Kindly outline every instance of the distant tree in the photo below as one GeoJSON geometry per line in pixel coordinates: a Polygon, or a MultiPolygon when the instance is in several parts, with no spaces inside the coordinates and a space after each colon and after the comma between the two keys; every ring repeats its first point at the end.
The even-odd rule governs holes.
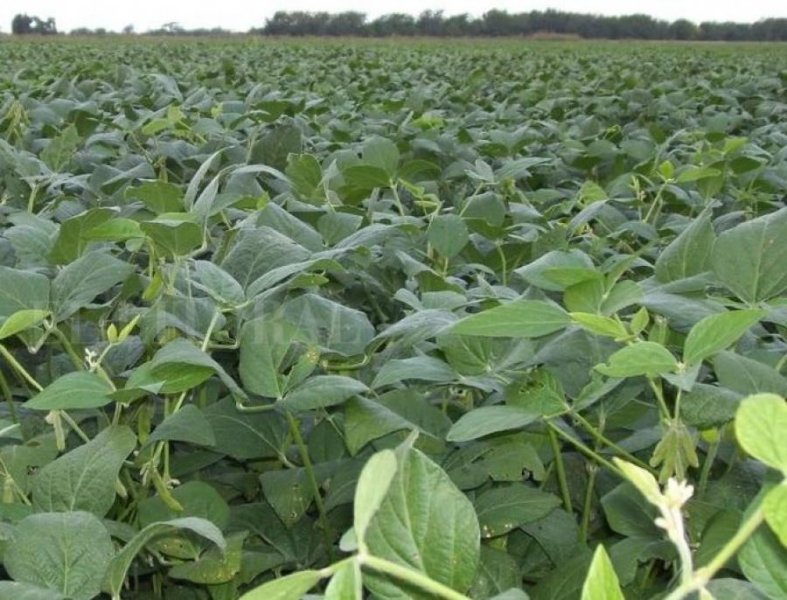
{"type": "Polygon", "coordinates": [[[12,21],[12,33],[21,35],[28,34],[52,35],[57,33],[55,18],[49,18],[44,20],[36,16],[30,16],[26,14],[16,14],[12,21]]]}
{"type": "Polygon", "coordinates": [[[24,34],[28,34],[32,33],[32,26],[33,18],[25,14],[16,14],[12,21],[12,33],[17,35],[24,34]]]}
{"type": "Polygon", "coordinates": [[[125,35],[130,35],[134,34],[135,29],[133,24],[128,24],[122,29],[122,33],[125,35]]]}

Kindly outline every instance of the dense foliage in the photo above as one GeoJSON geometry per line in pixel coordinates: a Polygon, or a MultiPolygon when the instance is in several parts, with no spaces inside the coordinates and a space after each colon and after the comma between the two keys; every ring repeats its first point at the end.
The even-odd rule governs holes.
{"type": "Polygon", "coordinates": [[[350,11],[338,13],[294,11],[278,11],[266,23],[264,27],[253,32],[271,35],[310,36],[423,36],[452,37],[483,36],[487,37],[557,35],[596,39],[700,40],[717,41],[787,41],[787,19],[779,18],[763,19],[754,23],[716,22],[703,22],[698,25],[683,18],[672,22],[656,19],[645,14],[634,14],[622,16],[606,16],[553,10],[512,13],[501,10],[491,10],[476,18],[464,14],[445,16],[442,11],[426,10],[416,17],[403,13],[385,14],[369,22],[364,13],[350,11]]]}
{"type": "Polygon", "coordinates": [[[782,48],[606,45],[428,44],[72,43],[0,43],[0,390],[0,563],[0,599],[166,598],[195,600],[299,598],[308,592],[329,598],[586,599],[682,597],[697,589],[718,598],[782,598],[787,594],[786,379],[787,265],[787,57],[782,48]]]}

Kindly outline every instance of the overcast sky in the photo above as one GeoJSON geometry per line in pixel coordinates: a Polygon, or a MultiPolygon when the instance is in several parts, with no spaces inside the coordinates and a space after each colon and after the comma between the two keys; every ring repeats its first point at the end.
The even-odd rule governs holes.
{"type": "Polygon", "coordinates": [[[476,16],[494,8],[515,12],[551,8],[577,12],[616,15],[638,12],[669,20],[684,18],[697,22],[705,20],[750,22],[769,17],[787,17],[787,0],[656,0],[650,3],[621,0],[379,0],[333,0],[329,2],[314,0],[223,0],[215,2],[201,2],[197,0],[74,1],[56,0],[0,0],[0,31],[8,32],[13,15],[23,12],[44,18],[55,17],[59,31],[68,31],[76,27],[103,28],[117,31],[130,24],[138,31],[145,31],[173,21],[187,28],[218,27],[239,31],[263,25],[266,18],[278,10],[328,10],[332,11],[353,10],[364,12],[371,18],[390,12],[407,12],[415,15],[427,8],[445,11],[445,15],[466,13],[476,16]]]}

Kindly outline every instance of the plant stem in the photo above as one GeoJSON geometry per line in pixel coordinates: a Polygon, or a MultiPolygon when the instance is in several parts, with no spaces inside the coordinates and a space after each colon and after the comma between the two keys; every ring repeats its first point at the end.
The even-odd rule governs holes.
{"type": "Polygon", "coordinates": [[[27,371],[4,346],[0,343],[0,356],[6,359],[13,369],[32,386],[39,392],[44,389],[27,371]]]}
{"type": "Polygon", "coordinates": [[[698,484],[698,495],[701,496],[704,494],[707,487],[710,471],[714,462],[721,442],[717,440],[709,444],[705,460],[704,460],[698,484]]]}
{"type": "Polygon", "coordinates": [[[655,474],[656,470],[630,453],[614,442],[610,440],[605,436],[587,420],[577,413],[572,413],[572,415],[597,441],[611,448],[627,459],[627,460],[648,471],[655,474]]]}
{"type": "Polygon", "coordinates": [[[594,491],[598,469],[596,465],[592,464],[588,464],[588,477],[583,504],[579,535],[580,543],[584,545],[587,541],[590,523],[590,516],[594,491]]]}
{"type": "Polygon", "coordinates": [[[665,401],[660,380],[658,382],[651,377],[647,377],[648,381],[652,391],[656,397],[659,407],[663,419],[668,420],[670,419],[670,412],[665,401]]]}
{"type": "Polygon", "coordinates": [[[573,513],[573,508],[567,481],[565,467],[560,447],[556,433],[553,429],[549,429],[548,432],[551,446],[553,453],[558,483],[565,510],[570,513],[573,513]]]}
{"type": "Polygon", "coordinates": [[[303,465],[313,492],[315,503],[317,507],[325,546],[330,561],[334,562],[334,555],[332,545],[332,530],[328,522],[327,515],[321,494],[320,488],[315,475],[313,467],[306,444],[301,434],[299,423],[289,411],[285,410],[291,434],[297,445],[303,465]]]}
{"type": "Polygon", "coordinates": [[[8,406],[10,415],[13,423],[17,424],[19,422],[15,404],[13,399],[13,395],[6,379],[1,369],[0,371],[0,389],[8,406]]]}
{"type": "Polygon", "coordinates": [[[681,600],[696,591],[703,589],[712,578],[736,553],[764,521],[764,512],[760,504],[740,527],[733,537],[728,541],[717,555],[707,565],[696,570],[685,583],[683,583],[667,596],[665,600],[681,600]]]}
{"type": "Polygon", "coordinates": [[[60,413],[62,418],[77,435],[85,442],[89,442],[90,439],[73,419],[65,410],[61,410],[60,413]]]}
{"type": "Polygon", "coordinates": [[[367,566],[375,571],[389,575],[395,578],[418,587],[432,595],[449,600],[469,600],[468,597],[439,582],[433,580],[422,573],[413,569],[378,557],[367,555],[359,555],[358,559],[361,566],[367,566]]]}
{"type": "Polygon", "coordinates": [[[573,445],[583,454],[609,469],[615,473],[620,474],[620,472],[614,464],[604,458],[580,441],[575,439],[561,430],[561,429],[548,420],[546,422],[548,427],[561,437],[573,445]]]}
{"type": "Polygon", "coordinates": [[[508,283],[507,272],[507,260],[504,252],[502,248],[502,244],[499,243],[495,245],[501,262],[501,282],[504,287],[507,287],[508,283]]]}
{"type": "Polygon", "coordinates": [[[57,326],[53,326],[51,331],[57,339],[70,358],[75,367],[79,370],[84,370],[84,363],[80,357],[76,352],[73,346],[68,338],[57,326]]]}

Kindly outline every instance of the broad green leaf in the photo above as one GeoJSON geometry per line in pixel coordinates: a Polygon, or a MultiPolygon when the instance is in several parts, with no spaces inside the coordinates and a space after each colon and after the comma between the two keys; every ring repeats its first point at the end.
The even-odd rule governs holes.
{"type": "Polygon", "coordinates": [[[360,164],[347,167],[342,172],[345,181],[345,185],[351,190],[359,192],[368,192],[375,188],[384,188],[389,186],[390,182],[390,177],[387,171],[377,166],[360,164]]]}
{"type": "Polygon", "coordinates": [[[655,264],[655,275],[658,280],[664,282],[670,282],[688,278],[710,270],[710,258],[715,238],[710,212],[706,212],[691,222],[659,255],[655,264]]]}
{"type": "Polygon", "coordinates": [[[362,573],[358,561],[352,560],[337,570],[326,587],[325,596],[325,600],[363,600],[362,577],[362,573]]]}
{"type": "Polygon", "coordinates": [[[245,413],[238,410],[230,397],[202,409],[203,414],[210,424],[215,438],[213,450],[239,460],[281,457],[288,445],[288,427],[284,417],[272,411],[245,413]]]}
{"type": "Polygon", "coordinates": [[[186,255],[199,247],[203,240],[202,227],[193,221],[188,213],[168,213],[158,217],[154,220],[142,222],[139,227],[153,242],[157,253],[169,258],[181,257],[186,255]]]}
{"type": "Polygon", "coordinates": [[[140,531],[112,558],[107,572],[106,583],[113,595],[119,598],[128,570],[137,554],[144,549],[147,544],[156,537],[174,530],[188,530],[211,541],[222,550],[226,544],[224,538],[220,530],[211,522],[202,518],[190,517],[153,523],[145,527],[140,531]]]}
{"type": "Polygon", "coordinates": [[[329,407],[342,403],[351,397],[369,391],[368,387],[358,380],[338,375],[318,375],[308,379],[297,387],[289,391],[280,402],[281,406],[291,411],[303,411],[329,407]]]}
{"type": "Polygon", "coordinates": [[[50,282],[46,277],[38,273],[14,269],[4,266],[0,266],[0,310],[0,318],[7,318],[19,311],[29,309],[45,310],[49,309],[50,282]]]}
{"type": "Polygon", "coordinates": [[[761,526],[743,546],[737,555],[738,563],[746,578],[753,583],[771,599],[787,597],[787,553],[777,537],[767,526],[761,526]]]}
{"type": "Polygon", "coordinates": [[[712,256],[713,271],[721,282],[740,299],[750,304],[769,299],[783,292],[787,287],[787,271],[784,267],[787,262],[787,207],[776,212],[759,217],[741,224],[720,234],[714,245],[712,256]]]}
{"type": "Polygon", "coordinates": [[[704,179],[716,177],[722,174],[720,171],[714,168],[696,165],[689,165],[678,175],[676,181],[679,183],[685,183],[697,181],[704,179]]]}
{"type": "Polygon", "coordinates": [[[697,363],[735,343],[747,330],[755,324],[765,315],[765,311],[757,310],[739,310],[705,317],[692,328],[687,337],[684,347],[683,355],[684,363],[689,365],[697,363]]]}
{"type": "Polygon", "coordinates": [[[747,453],[775,469],[779,470],[787,477],[787,446],[784,441],[787,430],[787,406],[784,399],[774,394],[756,394],[743,399],[737,411],[735,422],[735,430],[738,441],[747,453]]]}
{"type": "Polygon", "coordinates": [[[76,126],[72,123],[65,127],[58,135],[51,139],[47,145],[41,153],[41,159],[54,171],[59,171],[64,168],[70,163],[79,147],[83,141],[79,134],[76,126]]]}
{"type": "Polygon", "coordinates": [[[654,476],[646,470],[633,464],[615,457],[613,460],[615,465],[619,468],[627,480],[652,504],[657,506],[660,503],[662,496],[658,483],[654,476]]]}
{"type": "Polygon", "coordinates": [[[763,510],[768,524],[781,543],[783,547],[787,548],[787,484],[783,483],[777,485],[767,493],[763,502],[763,510]]]}
{"type": "Polygon", "coordinates": [[[542,301],[526,300],[516,300],[462,319],[450,328],[450,333],[494,337],[537,338],[561,330],[570,324],[570,316],[559,307],[542,301]]]}
{"type": "Polygon", "coordinates": [[[608,555],[603,545],[599,545],[594,553],[593,559],[582,590],[581,600],[624,600],[624,596],[620,586],[619,580],[608,555]]]}
{"type": "Polygon", "coordinates": [[[632,377],[643,375],[654,377],[661,374],[675,372],[678,367],[677,359],[662,345],[654,342],[646,341],[635,343],[617,351],[609,357],[607,364],[595,366],[597,370],[606,376],[619,378],[632,377]]]}
{"type": "Polygon", "coordinates": [[[248,532],[240,532],[227,537],[225,547],[212,547],[195,561],[177,564],[168,570],[168,576],[174,579],[180,579],[203,585],[214,585],[230,581],[241,571],[242,547],[248,532]]]}
{"type": "Polygon", "coordinates": [[[120,242],[133,239],[143,239],[145,236],[138,222],[131,219],[118,217],[114,217],[110,220],[90,229],[83,234],[83,239],[90,241],[105,241],[120,242]]]}
{"type": "Polygon", "coordinates": [[[9,581],[0,581],[0,600],[67,600],[66,597],[59,592],[50,588],[46,588],[31,584],[9,581]]]}
{"type": "Polygon", "coordinates": [[[241,230],[235,239],[234,243],[219,265],[225,271],[231,276],[245,289],[262,276],[279,267],[305,261],[309,258],[311,253],[305,248],[283,234],[267,226],[263,226],[255,229],[249,229],[241,230]]]}
{"type": "Polygon", "coordinates": [[[300,198],[307,201],[319,199],[322,195],[321,185],[323,177],[323,171],[319,161],[313,154],[289,154],[287,162],[287,166],[285,172],[292,183],[293,189],[300,198]]]}
{"type": "Polygon", "coordinates": [[[58,321],[62,321],[89,304],[99,295],[107,291],[112,287],[124,281],[135,269],[132,265],[103,252],[96,251],[85,254],[62,269],[52,282],[52,309],[58,321]]]}
{"type": "Polygon", "coordinates": [[[108,512],[115,500],[116,493],[114,485],[123,462],[136,446],[136,437],[127,426],[111,426],[105,429],[89,442],[72,450],[59,458],[43,467],[33,480],[31,491],[34,506],[39,510],[50,511],[88,511],[101,518],[108,512]]]}
{"type": "Polygon", "coordinates": [[[16,527],[13,541],[5,549],[4,566],[14,580],[57,590],[72,600],[90,600],[100,593],[102,582],[114,552],[113,545],[108,532],[100,520],[94,515],[85,511],[55,513],[45,512],[32,515],[20,521],[16,527]]]}
{"type": "Polygon", "coordinates": [[[520,526],[543,518],[560,504],[560,500],[555,496],[523,484],[514,484],[488,490],[480,494],[476,499],[475,503],[476,511],[481,528],[482,537],[489,538],[500,536],[520,526]]]}
{"type": "Polygon", "coordinates": [[[362,153],[362,158],[363,162],[379,168],[386,172],[389,177],[393,178],[397,172],[400,155],[396,145],[393,141],[383,137],[375,136],[366,141],[363,146],[362,153]]]}
{"type": "Polygon", "coordinates": [[[109,221],[115,212],[107,208],[95,208],[65,220],[61,225],[57,238],[49,255],[50,260],[57,264],[67,264],[75,260],[82,255],[89,242],[85,235],[92,229],[109,221]]]}
{"type": "Polygon", "coordinates": [[[379,508],[389,489],[397,470],[397,462],[395,453],[391,450],[383,450],[370,457],[363,469],[358,480],[354,501],[354,528],[356,537],[360,545],[365,546],[365,534],[367,526],[379,508]]]}
{"type": "Polygon", "coordinates": [[[442,256],[449,259],[459,254],[469,240],[469,233],[466,225],[463,219],[457,215],[451,214],[435,216],[428,227],[428,241],[437,251],[442,256]]]}
{"type": "Polygon", "coordinates": [[[67,410],[96,408],[104,406],[112,401],[109,395],[113,390],[107,381],[95,373],[82,371],[78,371],[61,376],[23,405],[27,408],[38,410],[67,410]]]}
{"type": "Polygon", "coordinates": [[[279,578],[275,579],[256,588],[246,593],[239,600],[301,600],[307,592],[317,585],[326,575],[323,571],[313,570],[302,570],[295,573],[279,578]]]}
{"type": "Polygon", "coordinates": [[[508,597],[512,600],[527,600],[529,596],[520,590],[522,578],[522,570],[514,557],[506,552],[482,544],[479,567],[476,580],[467,595],[471,598],[484,598],[501,597],[494,594],[509,592],[509,596],[502,595],[503,598],[508,597]],[[515,592],[520,592],[518,596],[511,595],[515,592]]]}
{"type": "Polygon", "coordinates": [[[240,336],[240,358],[239,373],[245,389],[257,395],[280,399],[284,396],[288,377],[283,373],[292,363],[292,357],[299,341],[303,339],[301,331],[291,324],[281,320],[263,317],[246,322],[240,336]]]}
{"type": "MultiPolygon", "coordinates": [[[[419,451],[404,445],[397,452],[398,470],[380,507],[369,523],[366,532],[366,543],[371,554],[417,570],[460,592],[467,591],[474,580],[479,558],[480,532],[474,509],[467,497],[459,491],[440,468],[419,451]]],[[[364,583],[376,596],[402,598],[406,597],[396,583],[382,576],[369,574],[364,576],[364,583]]],[[[428,598],[429,594],[413,590],[410,596],[416,599],[428,598]]]]}
{"type": "Polygon", "coordinates": [[[729,351],[721,351],[713,357],[713,363],[714,371],[721,386],[742,394],[772,393],[787,397],[787,378],[770,366],[748,357],[729,351]]]}
{"type": "Polygon", "coordinates": [[[514,271],[532,285],[550,291],[561,291],[573,284],[601,278],[601,273],[596,272],[592,261],[585,253],[579,250],[564,251],[560,250],[553,250],[514,271]],[[560,282],[561,276],[551,277],[547,274],[557,271],[569,270],[575,272],[566,280],[560,282]]]}
{"type": "Polygon", "coordinates": [[[24,309],[15,312],[0,323],[0,340],[10,337],[28,329],[38,324],[50,315],[49,311],[36,309],[24,309]]]}
{"type": "Polygon", "coordinates": [[[172,213],[176,213],[184,210],[183,197],[183,192],[179,186],[175,184],[166,182],[159,180],[145,182],[138,186],[127,188],[125,192],[126,199],[131,200],[140,200],[148,209],[157,214],[172,213]]]}
{"type": "Polygon", "coordinates": [[[220,267],[209,261],[199,260],[193,263],[194,272],[197,280],[194,284],[197,288],[202,290],[209,294],[212,298],[225,305],[232,306],[242,303],[245,297],[243,289],[237,281],[228,273],[220,267]]]}
{"type": "Polygon", "coordinates": [[[628,333],[624,325],[619,320],[609,317],[589,313],[577,312],[569,313],[572,320],[588,331],[595,334],[619,339],[626,338],[628,333]]]}
{"type": "Polygon", "coordinates": [[[166,440],[183,442],[205,446],[212,446],[217,442],[210,422],[198,407],[187,404],[174,413],[167,417],[157,426],[148,439],[147,443],[166,440]]]}
{"type": "Polygon", "coordinates": [[[410,379],[440,383],[450,383],[458,380],[461,376],[446,363],[436,358],[428,356],[419,356],[405,359],[394,359],[385,363],[379,371],[371,385],[375,389],[410,379]]]}
{"type": "Polygon", "coordinates": [[[517,406],[489,406],[474,409],[462,416],[451,428],[446,437],[447,441],[458,442],[465,442],[498,432],[519,429],[539,419],[542,415],[537,411],[517,406]]]}

